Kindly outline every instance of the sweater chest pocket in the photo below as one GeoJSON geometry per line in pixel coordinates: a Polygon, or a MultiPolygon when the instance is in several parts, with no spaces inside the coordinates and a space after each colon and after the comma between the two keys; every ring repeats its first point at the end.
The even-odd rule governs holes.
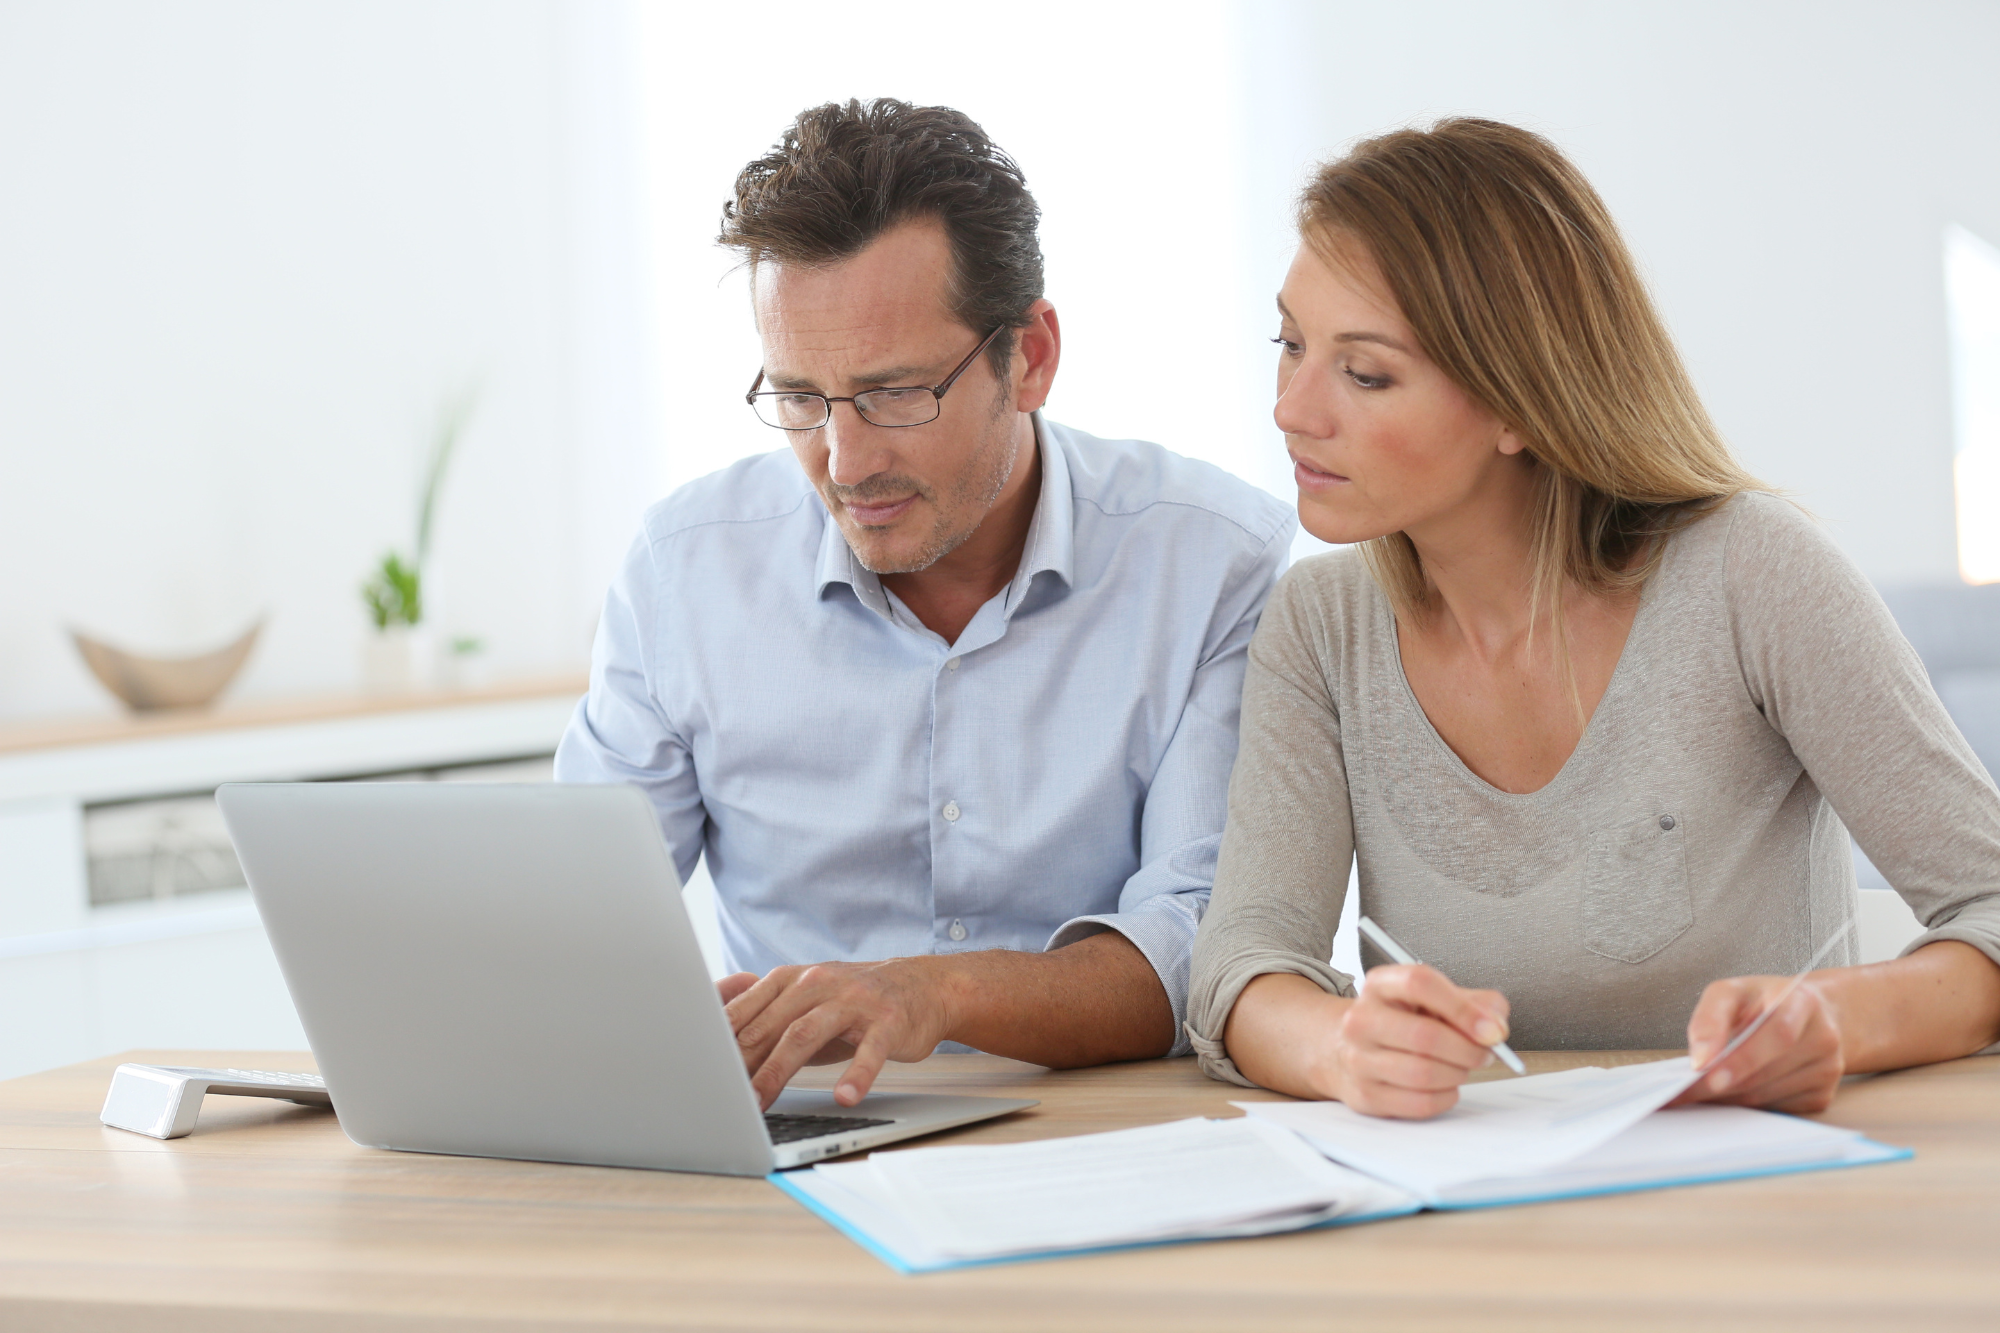
{"type": "Polygon", "coordinates": [[[1580,911],[1583,942],[1590,951],[1619,961],[1638,963],[1657,953],[1692,926],[1693,913],[1681,822],[1674,814],[1656,814],[1594,834],[1585,859],[1580,911]]]}

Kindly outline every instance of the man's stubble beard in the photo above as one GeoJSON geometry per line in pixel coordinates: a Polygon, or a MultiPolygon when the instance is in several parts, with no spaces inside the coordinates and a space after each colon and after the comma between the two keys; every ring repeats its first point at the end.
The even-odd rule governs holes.
{"type": "Polygon", "coordinates": [[[1005,410],[1008,396],[1001,394],[989,422],[987,441],[952,491],[949,504],[939,504],[933,491],[906,478],[892,476],[873,486],[851,488],[840,492],[840,499],[871,500],[870,491],[892,494],[909,487],[937,508],[937,520],[928,538],[914,555],[888,565],[877,566],[857,548],[854,553],[864,568],[877,575],[915,573],[929,568],[968,540],[993,508],[1008,483],[1019,456],[1013,429],[1014,413],[1005,410]],[[952,528],[956,516],[969,513],[972,517],[962,528],[952,528]]]}

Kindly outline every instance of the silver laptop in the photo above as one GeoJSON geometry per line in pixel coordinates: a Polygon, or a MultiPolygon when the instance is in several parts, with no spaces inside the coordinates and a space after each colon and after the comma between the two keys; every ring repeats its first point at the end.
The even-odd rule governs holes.
{"type": "Polygon", "coordinates": [[[879,1093],[848,1109],[823,1092],[788,1090],[762,1114],[679,893],[678,878],[647,799],[635,787],[416,783],[226,784],[216,795],[344,1133],[365,1147],[755,1176],[1027,1108],[1032,1100],[879,1093]]]}

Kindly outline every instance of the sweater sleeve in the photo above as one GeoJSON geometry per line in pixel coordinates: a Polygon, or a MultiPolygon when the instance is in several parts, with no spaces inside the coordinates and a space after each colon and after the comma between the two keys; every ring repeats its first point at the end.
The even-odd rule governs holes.
{"type": "Polygon", "coordinates": [[[1732,519],[1726,573],[1732,622],[1746,686],[1767,720],[1786,740],[1861,847],[1927,928],[1904,952],[1941,940],[1962,940],[2000,964],[2000,793],[1941,704],[1916,653],[1903,637],[1879,595],[1814,522],[1792,505],[1769,496],[1747,496],[1732,519]]]}
{"type": "Polygon", "coordinates": [[[1228,810],[1211,900],[1193,949],[1187,1033],[1205,1074],[1253,1087],[1235,1068],[1222,1045],[1222,1033],[1237,996],[1256,975],[1283,972],[1305,976],[1334,994],[1353,995],[1353,979],[1328,965],[1353,857],[1353,825],[1337,709],[1330,683],[1326,608],[1315,586],[1334,557],[1321,557],[1293,568],[1275,589],[1250,646],[1242,704],[1239,750],[1229,785],[1228,810]]]}

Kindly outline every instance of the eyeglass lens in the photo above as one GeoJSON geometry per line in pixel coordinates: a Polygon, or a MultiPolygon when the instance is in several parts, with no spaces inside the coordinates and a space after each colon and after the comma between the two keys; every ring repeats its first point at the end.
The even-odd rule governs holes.
{"type": "MultiPolygon", "coordinates": [[[[854,404],[862,418],[876,425],[896,427],[927,424],[939,416],[941,409],[938,398],[929,388],[893,388],[865,392],[855,397],[854,404]]],[[[811,430],[824,426],[830,414],[829,402],[821,395],[801,393],[757,394],[753,401],[760,418],[768,425],[786,430],[811,430]]]]}

